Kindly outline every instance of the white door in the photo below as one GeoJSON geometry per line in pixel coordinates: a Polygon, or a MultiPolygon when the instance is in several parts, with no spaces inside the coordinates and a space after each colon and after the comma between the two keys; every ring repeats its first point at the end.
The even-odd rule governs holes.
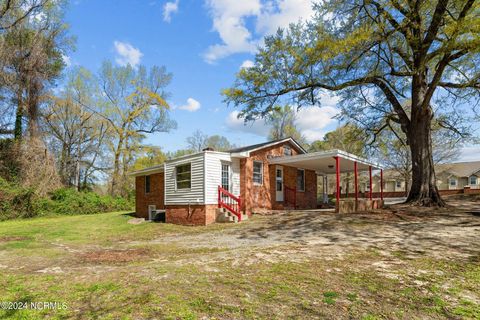
{"type": "Polygon", "coordinates": [[[283,202],[284,200],[284,193],[283,174],[283,167],[279,166],[277,166],[276,169],[276,201],[279,202],[283,202]]]}

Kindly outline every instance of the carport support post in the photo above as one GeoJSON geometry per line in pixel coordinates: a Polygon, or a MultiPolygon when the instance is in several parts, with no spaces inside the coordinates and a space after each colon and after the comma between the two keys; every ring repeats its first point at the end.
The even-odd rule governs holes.
{"type": "Polygon", "coordinates": [[[355,191],[355,207],[359,206],[358,205],[358,172],[357,163],[355,160],[354,165],[354,181],[355,187],[354,185],[355,191]]]}
{"type": "Polygon", "coordinates": [[[336,156],[334,158],[336,162],[336,212],[339,212],[340,204],[340,163],[339,158],[340,157],[336,156]]]}
{"type": "Polygon", "coordinates": [[[358,200],[358,173],[357,162],[354,162],[354,176],[355,192],[355,197],[356,203],[358,200]]]}
{"type": "Polygon", "coordinates": [[[373,167],[369,166],[369,186],[370,190],[369,195],[369,200],[372,200],[372,191],[373,193],[372,186],[372,168],[373,167]]]}
{"type": "Polygon", "coordinates": [[[381,200],[383,200],[383,169],[381,169],[380,172],[380,184],[381,192],[380,197],[381,195],[381,200]]]}

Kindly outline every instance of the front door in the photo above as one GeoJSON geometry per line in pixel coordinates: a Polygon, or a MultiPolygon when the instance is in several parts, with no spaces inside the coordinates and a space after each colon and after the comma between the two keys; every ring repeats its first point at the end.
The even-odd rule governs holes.
{"type": "Polygon", "coordinates": [[[277,166],[276,169],[276,201],[279,202],[283,202],[284,200],[284,194],[283,175],[283,167],[279,166],[277,166]]]}

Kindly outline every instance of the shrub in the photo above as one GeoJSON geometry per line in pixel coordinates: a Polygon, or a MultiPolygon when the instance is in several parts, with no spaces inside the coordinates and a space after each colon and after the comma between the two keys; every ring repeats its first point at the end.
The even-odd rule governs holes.
{"type": "Polygon", "coordinates": [[[37,195],[34,189],[23,187],[0,178],[0,220],[5,220],[17,218],[27,218],[39,215],[64,215],[87,214],[92,214],[112,211],[129,210],[133,209],[133,202],[131,198],[127,199],[119,197],[114,197],[106,195],[100,195],[91,191],[85,192],[79,192],[70,188],[61,188],[54,191],[43,197],[37,195]]]}
{"type": "Polygon", "coordinates": [[[61,188],[50,193],[50,197],[42,199],[38,204],[39,211],[42,215],[51,214],[67,215],[82,214],[92,214],[111,211],[128,210],[133,209],[133,203],[127,199],[106,195],[102,195],[92,192],[77,192],[76,190],[69,188],[61,188]]]}
{"type": "Polygon", "coordinates": [[[0,177],[0,220],[4,220],[16,218],[26,218],[35,216],[37,213],[35,209],[35,193],[33,189],[19,186],[13,183],[11,183],[0,177]]]}

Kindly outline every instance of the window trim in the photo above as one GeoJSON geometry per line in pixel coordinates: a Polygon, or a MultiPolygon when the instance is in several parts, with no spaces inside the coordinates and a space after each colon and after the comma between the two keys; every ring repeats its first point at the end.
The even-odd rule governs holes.
{"type": "Polygon", "coordinates": [[[469,181],[469,185],[476,185],[474,186],[478,185],[478,180],[479,178],[475,175],[471,175],[469,178],[468,183],[469,181]],[[472,183],[472,178],[475,178],[475,184],[472,183]]]}
{"type": "Polygon", "coordinates": [[[150,194],[151,192],[151,175],[146,175],[144,181],[144,193],[146,194],[150,194]],[[148,181],[148,192],[147,189],[147,179],[148,181]]]}
{"type": "Polygon", "coordinates": [[[448,179],[448,183],[450,187],[454,187],[458,186],[458,179],[455,177],[451,177],[448,179]],[[455,181],[455,183],[453,184],[450,182],[455,181]]]}
{"type": "Polygon", "coordinates": [[[191,189],[192,179],[192,163],[190,162],[186,162],[188,163],[179,164],[175,166],[175,190],[189,190],[191,189]],[[186,166],[189,165],[190,167],[190,172],[189,170],[190,176],[189,180],[178,180],[178,167],[185,166],[186,166]],[[190,182],[190,186],[185,188],[179,188],[178,186],[178,182],[186,182],[184,181],[188,181],[190,182]]]}
{"type": "Polygon", "coordinates": [[[293,155],[292,148],[288,145],[284,145],[283,148],[283,155],[286,156],[291,156],[293,155]],[[286,153],[286,150],[289,150],[289,154],[286,153]]]}
{"type": "Polygon", "coordinates": [[[262,186],[264,183],[264,165],[263,161],[259,161],[255,160],[253,161],[252,170],[252,177],[253,185],[258,186],[262,186]],[[258,173],[255,172],[255,163],[259,164],[261,165],[260,169],[260,173],[256,172],[258,173]],[[256,182],[255,179],[255,174],[259,174],[260,174],[261,178],[261,182],[256,182]]]}
{"type": "Polygon", "coordinates": [[[400,180],[396,180],[395,183],[395,187],[397,188],[401,188],[402,186],[402,181],[400,180]]]}
{"type": "Polygon", "coordinates": [[[297,191],[300,192],[305,192],[306,190],[306,178],[305,169],[297,168],[297,191]],[[301,171],[303,172],[303,184],[302,189],[298,188],[298,172],[301,171]]]}
{"type": "Polygon", "coordinates": [[[221,181],[220,185],[226,190],[230,192],[231,192],[232,186],[232,173],[231,164],[226,162],[221,162],[221,181]],[[227,174],[228,182],[228,186],[229,187],[225,188],[223,182],[224,175],[223,177],[224,170],[224,166],[227,166],[228,170],[227,174]]]}

